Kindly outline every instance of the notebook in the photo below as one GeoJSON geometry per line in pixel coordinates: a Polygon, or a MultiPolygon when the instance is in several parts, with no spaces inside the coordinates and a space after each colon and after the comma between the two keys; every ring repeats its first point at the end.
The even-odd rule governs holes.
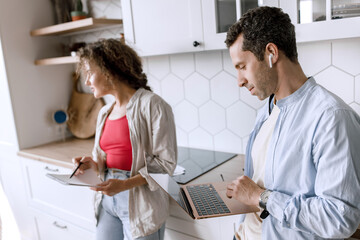
{"type": "Polygon", "coordinates": [[[259,211],[259,209],[255,206],[246,205],[234,199],[229,199],[226,195],[226,187],[229,182],[219,182],[200,184],[196,184],[180,185],[167,174],[157,174],[149,173],[150,177],[174,200],[175,200],[180,207],[193,219],[200,219],[225,216],[237,214],[241,214],[259,211]]]}
{"type": "Polygon", "coordinates": [[[66,185],[83,186],[89,187],[93,187],[101,183],[101,181],[98,177],[96,172],[90,168],[80,175],[74,176],[70,179],[71,174],[53,174],[47,173],[46,176],[54,180],[66,185]]]}

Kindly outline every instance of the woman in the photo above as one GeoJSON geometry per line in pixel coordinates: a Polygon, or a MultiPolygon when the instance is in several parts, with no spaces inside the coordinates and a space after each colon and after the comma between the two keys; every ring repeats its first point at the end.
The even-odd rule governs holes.
{"type": "Polygon", "coordinates": [[[93,168],[105,182],[91,189],[97,192],[95,196],[95,210],[97,221],[96,239],[101,240],[140,239],[163,239],[165,229],[164,224],[169,212],[169,201],[167,195],[157,187],[156,183],[149,177],[148,173],[164,173],[173,174],[177,161],[177,149],[175,127],[173,115],[171,108],[162,98],[152,92],[147,83],[146,75],[142,71],[142,65],[141,60],[131,48],[118,40],[112,39],[106,39],[88,45],[80,50],[80,63],[77,69],[85,74],[86,80],[85,84],[89,86],[97,99],[107,94],[114,96],[115,102],[105,106],[99,112],[97,123],[94,147],[92,157],[77,157],[72,160],[76,166],[82,163],[78,171],[74,174],[82,174],[86,169],[93,168]]]}

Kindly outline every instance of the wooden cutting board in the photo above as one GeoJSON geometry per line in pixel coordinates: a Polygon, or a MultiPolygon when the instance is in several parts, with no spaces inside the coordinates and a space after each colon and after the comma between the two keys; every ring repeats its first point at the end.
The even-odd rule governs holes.
{"type": "Polygon", "coordinates": [[[90,93],[82,93],[77,90],[77,84],[79,80],[79,76],[73,73],[73,86],[72,93],[69,105],[67,111],[69,118],[67,122],[68,128],[73,135],[78,138],[84,139],[89,138],[95,135],[96,127],[96,123],[99,110],[105,105],[104,99],[97,99],[90,93]]]}

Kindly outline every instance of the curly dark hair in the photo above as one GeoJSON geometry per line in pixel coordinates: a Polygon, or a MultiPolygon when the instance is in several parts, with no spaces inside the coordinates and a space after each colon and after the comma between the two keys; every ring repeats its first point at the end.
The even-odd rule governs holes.
{"type": "Polygon", "coordinates": [[[147,84],[147,77],[145,73],[143,73],[142,63],[140,58],[134,50],[119,39],[109,38],[111,39],[101,39],[93,43],[88,44],[84,47],[79,50],[79,54],[80,62],[78,65],[77,72],[79,73],[83,69],[84,61],[90,61],[98,65],[104,74],[109,74],[116,77],[121,81],[127,83],[131,87],[135,89],[143,88],[151,91],[151,88],[147,84]]]}
{"type": "Polygon", "coordinates": [[[268,43],[274,43],[280,51],[281,49],[292,62],[297,62],[298,60],[294,25],[292,24],[288,14],[284,13],[280,8],[263,6],[248,10],[240,19],[229,28],[225,42],[228,48],[235,42],[240,34],[243,34],[243,51],[251,51],[257,58],[260,61],[264,60],[264,56],[265,48],[268,43]]]}

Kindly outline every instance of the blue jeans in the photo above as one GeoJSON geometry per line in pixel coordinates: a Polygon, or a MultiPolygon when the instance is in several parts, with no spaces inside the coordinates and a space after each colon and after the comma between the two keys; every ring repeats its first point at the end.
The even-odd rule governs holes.
{"type": "MultiPolygon", "coordinates": [[[[110,197],[111,196],[104,195],[101,203],[98,224],[96,231],[96,240],[132,240],[130,228],[129,217],[129,191],[127,190],[110,197]]],[[[131,172],[117,169],[108,169],[104,180],[113,179],[117,179],[124,180],[130,178],[130,173],[131,172]]],[[[165,224],[163,224],[161,228],[156,232],[150,235],[143,237],[137,238],[137,240],[163,240],[164,238],[165,224]]]]}

